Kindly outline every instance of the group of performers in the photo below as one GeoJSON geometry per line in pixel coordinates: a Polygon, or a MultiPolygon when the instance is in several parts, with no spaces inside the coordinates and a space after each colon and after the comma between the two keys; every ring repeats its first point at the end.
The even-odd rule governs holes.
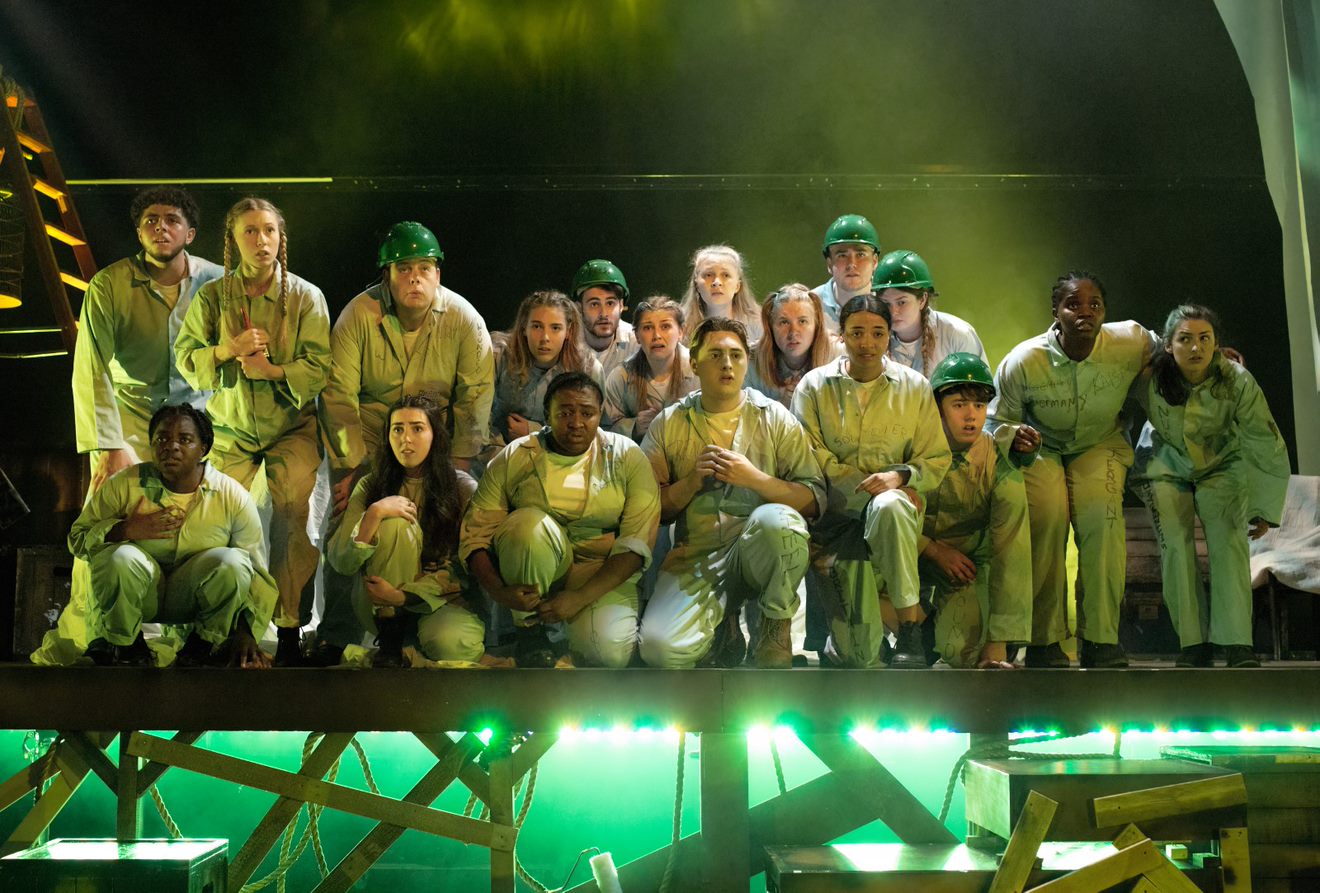
{"type": "Polygon", "coordinates": [[[567,655],[576,665],[790,668],[796,650],[819,651],[822,662],[853,668],[1011,667],[1017,645],[1025,667],[1069,667],[1065,548],[1071,529],[1078,549],[1080,665],[1125,667],[1117,631],[1127,563],[1122,500],[1129,480],[1151,509],[1163,556],[1165,597],[1181,643],[1178,666],[1210,666],[1220,645],[1230,667],[1254,666],[1247,540],[1279,523],[1290,464],[1257,382],[1221,350],[1215,314],[1200,305],[1177,306],[1160,334],[1132,322],[1107,323],[1104,285],[1090,272],[1067,272],[1053,285],[1051,328],[1014,348],[993,374],[973,326],[933,307],[938,294],[926,262],[912,250],[883,253],[874,226],[857,214],[830,224],[821,245],[830,279],[818,288],[790,282],[758,301],[738,251],[721,244],[696,251],[684,295],[635,298],[615,263],[591,259],[576,272],[568,294],[549,288],[526,296],[509,331],[492,333],[471,303],[441,284],[442,248],[422,223],[396,223],[378,246],[379,280],[349,302],[332,327],[324,294],[289,269],[289,235],[281,211],[265,199],[244,198],[226,213],[222,267],[188,254],[199,212],[188,193],[168,186],[139,193],[130,211],[143,250],[98,272],[83,304],[73,375],[78,450],[92,454],[93,486],[68,542],[79,563],[70,610],[85,617],[78,650],[97,664],[152,665],[158,658],[141,631],[147,621],[185,628],[178,664],[265,667],[272,660],[258,645],[273,619],[276,666],[333,665],[367,634],[376,636],[375,666],[483,661],[492,624],[511,626],[516,665],[548,668],[567,655]],[[1195,560],[1194,526],[1201,519],[1212,565],[1208,594],[1195,560]],[[319,570],[325,602],[315,640],[303,641],[319,570]],[[1129,399],[1150,418],[1133,451],[1125,426],[1129,399]],[[328,488],[327,511],[312,512],[319,468],[328,488]],[[794,643],[792,621],[806,602],[806,641],[794,643]]]}

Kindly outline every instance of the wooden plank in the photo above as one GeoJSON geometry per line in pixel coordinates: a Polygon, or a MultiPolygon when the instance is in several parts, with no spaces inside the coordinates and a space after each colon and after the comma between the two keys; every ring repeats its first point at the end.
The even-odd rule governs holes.
{"type": "Polygon", "coordinates": [[[78,732],[64,732],[64,742],[70,749],[75,750],[90,769],[107,787],[114,794],[118,789],[118,770],[114,763],[107,757],[102,748],[92,741],[86,733],[78,732]]]}
{"type": "MultiPolygon", "coordinates": [[[[1150,870],[1145,876],[1161,893],[1200,893],[1200,889],[1166,858],[1164,865],[1150,870]]],[[[1137,826],[1129,824],[1113,842],[1114,847],[1121,850],[1136,844],[1148,838],[1137,826]]]]}
{"type": "Polygon", "coordinates": [[[748,745],[745,733],[705,733],[700,736],[700,821],[703,861],[699,873],[711,889],[724,890],[745,889],[752,873],[749,855],[750,832],[748,794],[748,745]]]}
{"type": "Polygon", "coordinates": [[[1220,830],[1219,841],[1221,868],[1223,875],[1223,888],[1226,893],[1251,893],[1251,860],[1249,850],[1249,841],[1247,828],[1225,828],[1220,830]]]}
{"type": "MultiPolygon", "coordinates": [[[[497,750],[489,762],[490,798],[490,823],[512,827],[514,819],[513,765],[511,756],[501,744],[496,744],[497,750]]],[[[515,857],[512,847],[502,850],[491,847],[490,852],[490,893],[516,893],[515,857]]]]}
{"type": "Polygon", "coordinates": [[[863,747],[847,735],[799,733],[798,738],[831,770],[852,780],[852,797],[878,798],[883,810],[880,819],[905,843],[958,843],[957,838],[909,792],[905,786],[863,747]]]}
{"type": "MultiPolygon", "coordinates": [[[[400,826],[381,823],[365,836],[314,889],[313,893],[346,893],[406,830],[400,826]]],[[[454,781],[461,766],[470,761],[484,747],[474,735],[467,734],[456,742],[451,741],[440,759],[403,798],[404,802],[429,805],[454,781]]]]}
{"type": "Polygon", "coordinates": [[[55,758],[60,773],[53,778],[45,791],[0,848],[0,858],[32,846],[55,818],[80,786],[90,769],[72,749],[60,749],[55,758]]]}
{"type": "MultiPolygon", "coordinates": [[[[146,793],[170,767],[164,764],[147,762],[142,767],[139,773],[139,782],[138,793],[139,797],[146,793]]],[[[170,740],[183,744],[192,744],[202,737],[205,733],[204,731],[183,731],[175,734],[170,740]]]]}
{"type": "Polygon", "coordinates": [[[515,785],[520,781],[557,741],[557,734],[548,732],[535,733],[520,745],[513,755],[512,760],[512,778],[515,785]]]}
{"type": "Polygon", "coordinates": [[[1284,808],[1258,807],[1250,805],[1247,812],[1247,825],[1250,830],[1252,845],[1263,844],[1320,844],[1320,809],[1310,808],[1284,808]]]}
{"type": "MultiPolygon", "coordinates": [[[[273,804],[245,842],[229,866],[228,886],[236,891],[246,885],[284,831],[295,819],[303,805],[303,799],[282,796],[273,804]]],[[[323,777],[355,737],[350,733],[331,733],[324,736],[304,761],[297,774],[304,777],[319,779],[323,777]]]]}
{"type": "Polygon", "coordinates": [[[1020,815],[990,888],[990,893],[1022,893],[1036,864],[1039,847],[1045,839],[1058,806],[1057,802],[1035,791],[1031,791],[1020,815]]]}
{"type": "Polygon", "coordinates": [[[237,784],[252,787],[352,814],[470,843],[505,850],[512,850],[517,834],[512,827],[480,822],[307,777],[140,733],[134,733],[130,740],[129,753],[237,784]]]}
{"type": "Polygon", "coordinates": [[[1137,879],[1136,883],[1131,888],[1130,893],[1163,893],[1162,888],[1157,885],[1150,877],[1143,875],[1137,879]]]}
{"type": "MultiPolygon", "coordinates": [[[[48,756],[44,755],[21,769],[0,785],[0,811],[3,811],[23,797],[35,790],[42,781],[45,763],[49,760],[53,760],[55,755],[53,753],[48,756]]],[[[51,768],[52,777],[60,771],[58,768],[51,768]]]]}
{"type": "MultiPolygon", "coordinates": [[[[458,780],[485,805],[489,808],[490,798],[489,779],[484,770],[475,761],[463,765],[460,770],[458,780]]],[[[448,735],[441,733],[413,732],[414,737],[426,747],[438,759],[442,759],[451,741],[448,735]]]]}
{"type": "Polygon", "coordinates": [[[1320,773],[1258,773],[1254,771],[1244,774],[1249,805],[1267,805],[1273,808],[1320,808],[1320,773]]]}
{"type": "Polygon", "coordinates": [[[1292,875],[1311,875],[1320,874],[1320,845],[1276,844],[1252,844],[1251,851],[1253,869],[1260,877],[1284,877],[1292,875]]]}
{"type": "Polygon", "coordinates": [[[1097,893],[1122,882],[1148,873],[1165,861],[1153,842],[1145,840],[1118,851],[1092,864],[1033,888],[1031,893],[1097,893]]]}
{"type": "Polygon", "coordinates": [[[1096,827],[1101,828],[1241,805],[1247,803],[1247,793],[1242,774],[1235,774],[1209,778],[1095,798],[1091,802],[1092,818],[1096,827]]]}
{"type": "Polygon", "coordinates": [[[132,842],[141,837],[142,815],[141,803],[138,793],[138,780],[139,764],[138,757],[129,751],[130,733],[122,730],[119,737],[118,754],[118,775],[116,791],[116,839],[121,842],[132,842]]]}

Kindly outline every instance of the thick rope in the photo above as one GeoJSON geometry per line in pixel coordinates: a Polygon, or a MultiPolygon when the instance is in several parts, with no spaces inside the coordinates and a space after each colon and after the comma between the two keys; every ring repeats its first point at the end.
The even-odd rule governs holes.
{"type": "Polygon", "coordinates": [[[784,795],[787,791],[781,758],[776,741],[772,733],[770,740],[770,751],[776,776],[778,788],[780,795],[784,795]]]}
{"type": "Polygon", "coordinates": [[[1116,732],[1114,746],[1110,752],[1073,754],[1043,753],[1020,751],[1015,748],[1025,745],[1043,742],[1059,742],[1082,736],[1078,735],[1060,737],[1049,735],[1042,735],[1018,738],[1011,741],[995,741],[971,747],[958,758],[950,774],[939,816],[941,825],[946,821],[957,784],[964,779],[966,763],[970,760],[1000,758],[1030,760],[1085,759],[1112,759],[1120,757],[1121,745],[1121,732],[1116,732]]]}
{"type": "Polygon", "coordinates": [[[162,820],[171,838],[176,840],[182,838],[182,834],[166,806],[164,801],[154,784],[149,790],[151,797],[162,820]]]}
{"type": "Polygon", "coordinates": [[[672,884],[681,835],[682,808],[685,771],[685,752],[687,732],[681,731],[677,754],[676,789],[671,845],[659,889],[661,893],[669,893],[672,884]]]}

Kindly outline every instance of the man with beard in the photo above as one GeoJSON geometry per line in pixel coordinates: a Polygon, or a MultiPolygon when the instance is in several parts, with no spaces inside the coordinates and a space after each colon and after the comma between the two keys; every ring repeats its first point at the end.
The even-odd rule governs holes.
{"type": "Polygon", "coordinates": [[[580,304],[584,322],[584,335],[587,343],[596,354],[602,366],[602,374],[605,379],[614,368],[623,364],[636,350],[638,345],[633,326],[620,318],[627,305],[629,290],[621,270],[609,260],[595,259],[585,263],[575,274],[572,285],[572,295],[580,304]]]}
{"type": "Polygon", "coordinates": [[[193,197],[178,187],[153,187],[137,193],[130,209],[142,251],[103,268],[91,280],[81,310],[72,377],[77,451],[91,454],[93,491],[119,470],[134,465],[148,455],[148,423],[156,409],[165,404],[186,402],[201,410],[209,394],[192,389],[176,369],[173,344],[195,293],[204,284],[221,276],[221,267],[185,251],[195,238],[199,212],[193,197]]]}

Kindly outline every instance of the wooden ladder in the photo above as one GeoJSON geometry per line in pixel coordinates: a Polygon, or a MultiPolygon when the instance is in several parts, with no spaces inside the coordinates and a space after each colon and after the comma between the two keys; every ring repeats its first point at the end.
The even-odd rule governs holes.
{"type": "Polygon", "coordinates": [[[33,254],[37,260],[40,281],[52,309],[65,351],[72,353],[77,335],[77,319],[69,300],[68,288],[86,292],[89,281],[97,269],[58,158],[35,100],[13,93],[4,96],[4,106],[0,115],[0,166],[21,207],[33,254]],[[71,250],[79,275],[65,272],[56,253],[56,244],[64,255],[71,250]],[[55,212],[49,221],[43,209],[43,201],[55,212]]]}

